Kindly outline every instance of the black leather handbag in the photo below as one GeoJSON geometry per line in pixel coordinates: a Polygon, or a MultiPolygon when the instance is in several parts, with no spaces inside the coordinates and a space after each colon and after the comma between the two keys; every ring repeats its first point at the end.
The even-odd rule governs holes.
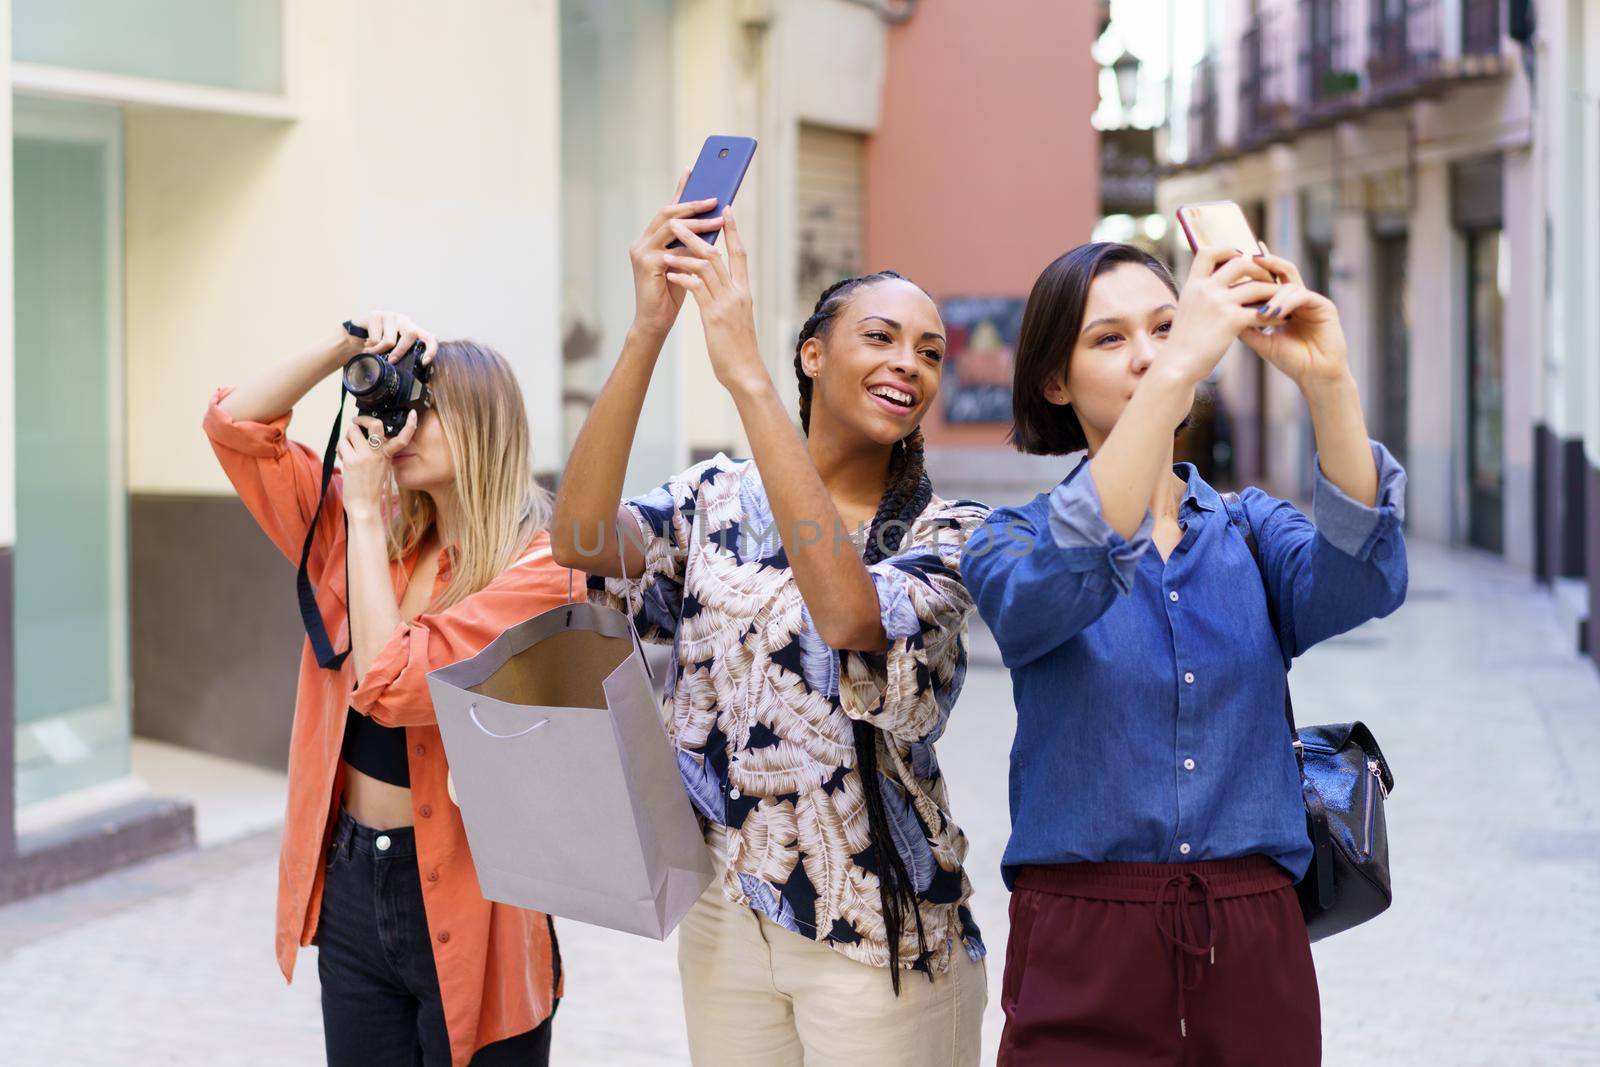
{"type": "MultiPolygon", "coordinates": [[[[1314,847],[1313,860],[1296,888],[1312,942],[1366,922],[1389,908],[1392,898],[1384,805],[1395,781],[1374,735],[1361,721],[1296,728],[1291,696],[1285,687],[1285,712],[1299,767],[1309,833],[1314,847]]],[[[1266,585],[1259,549],[1236,493],[1223,494],[1231,521],[1241,530],[1266,585]]],[[[1275,634],[1279,632],[1270,592],[1266,601],[1275,634]]]]}

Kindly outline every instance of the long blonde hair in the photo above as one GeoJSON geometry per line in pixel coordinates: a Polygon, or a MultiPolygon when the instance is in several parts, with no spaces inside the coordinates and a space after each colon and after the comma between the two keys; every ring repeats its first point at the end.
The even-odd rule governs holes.
{"type": "MultiPolygon", "coordinates": [[[[485,587],[519,557],[533,537],[548,526],[552,512],[551,495],[534,478],[530,433],[522,393],[510,363],[494,349],[470,340],[441,342],[434,357],[431,384],[434,416],[438,418],[452,455],[457,505],[449,581],[428,609],[442,611],[485,587]]],[[[388,532],[390,558],[400,560],[415,550],[438,521],[437,510],[429,493],[398,488],[391,482],[390,491],[394,498],[388,532]]]]}

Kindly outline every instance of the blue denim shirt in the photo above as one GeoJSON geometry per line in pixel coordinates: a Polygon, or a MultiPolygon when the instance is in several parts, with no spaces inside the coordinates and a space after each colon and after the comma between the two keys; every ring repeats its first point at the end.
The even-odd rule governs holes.
{"type": "Polygon", "coordinates": [[[1318,642],[1397,609],[1406,595],[1407,563],[1401,528],[1405,473],[1385,448],[1372,444],[1380,481],[1377,507],[1363,507],[1318,473],[1310,519],[1289,503],[1250,488],[1240,498],[1260,550],[1265,581],[1218,493],[1187,463],[1173,468],[1188,484],[1177,516],[1185,533],[1165,564],[1152,546],[1150,514],[1130,541],[1106,524],[1087,460],[1054,489],[1019,507],[997,509],[966,544],[961,572],[1012,673],[1018,724],[1009,768],[1012,832],[1002,863],[1008,887],[1019,866],[1087,861],[1181,862],[1266,855],[1298,879],[1311,857],[1297,770],[1283,710],[1286,663],[1318,642]],[[1280,627],[1274,635],[1265,597],[1271,595],[1280,627]]]}

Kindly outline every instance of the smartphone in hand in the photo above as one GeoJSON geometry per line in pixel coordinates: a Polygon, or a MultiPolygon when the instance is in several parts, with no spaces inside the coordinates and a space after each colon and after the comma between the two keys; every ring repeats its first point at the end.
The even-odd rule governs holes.
{"type": "MultiPolygon", "coordinates": [[[[1178,208],[1177,218],[1193,253],[1203,246],[1233,247],[1242,255],[1253,256],[1262,254],[1265,250],[1253,232],[1240,205],[1230,200],[1189,203],[1178,208]]],[[[1262,307],[1257,303],[1248,307],[1262,307]]]]}
{"type": "Polygon", "coordinates": [[[1177,217],[1192,252],[1203,246],[1218,246],[1235,248],[1243,255],[1255,256],[1263,252],[1260,242],[1253,233],[1242,209],[1236,202],[1229,200],[1189,203],[1178,208],[1177,217]]]}
{"type": "MultiPolygon", "coordinates": [[[[717,218],[733,200],[752,160],[757,144],[755,138],[715,135],[707,138],[685,184],[679,203],[715,198],[717,202],[710,210],[693,217],[700,218],[717,218]]],[[[715,244],[721,231],[711,231],[700,236],[710,244],[715,244]]],[[[666,247],[670,249],[682,248],[682,243],[675,240],[666,247]]]]}

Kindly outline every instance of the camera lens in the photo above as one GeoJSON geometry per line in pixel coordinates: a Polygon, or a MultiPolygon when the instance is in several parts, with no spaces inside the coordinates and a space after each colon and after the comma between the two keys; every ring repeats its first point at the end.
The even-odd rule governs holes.
{"type": "Polygon", "coordinates": [[[344,369],[344,379],[347,390],[355,397],[372,402],[380,401],[384,396],[397,390],[398,384],[395,368],[385,358],[369,354],[356,357],[347,363],[344,369]]]}

